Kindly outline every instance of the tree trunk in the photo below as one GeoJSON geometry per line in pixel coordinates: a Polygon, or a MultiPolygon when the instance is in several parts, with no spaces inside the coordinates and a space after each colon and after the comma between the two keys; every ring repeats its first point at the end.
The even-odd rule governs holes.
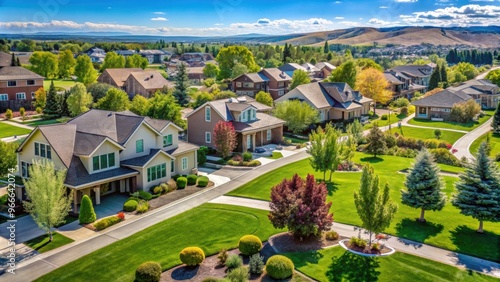
{"type": "Polygon", "coordinates": [[[425,213],[425,209],[423,208],[422,207],[420,217],[418,221],[421,222],[426,222],[424,215],[425,213]]]}
{"type": "Polygon", "coordinates": [[[369,231],[369,248],[371,251],[372,243],[372,231],[369,231]]]}
{"type": "Polygon", "coordinates": [[[330,182],[331,182],[332,174],[332,170],[330,170],[329,181],[330,182]]]}
{"type": "Polygon", "coordinates": [[[50,237],[49,241],[52,242],[53,238],[53,235],[51,230],[49,230],[49,237],[50,237]]]}
{"type": "Polygon", "coordinates": [[[483,222],[481,219],[479,222],[479,227],[476,232],[478,233],[482,233],[480,234],[484,233],[483,226],[483,222]]]}
{"type": "Polygon", "coordinates": [[[376,114],[376,103],[373,104],[373,110],[375,116],[376,114]]]}

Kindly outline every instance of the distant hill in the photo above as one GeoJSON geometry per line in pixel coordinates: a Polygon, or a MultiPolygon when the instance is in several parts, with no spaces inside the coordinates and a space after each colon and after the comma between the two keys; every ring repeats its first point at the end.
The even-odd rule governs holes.
{"type": "Polygon", "coordinates": [[[476,47],[493,48],[500,46],[500,27],[494,26],[489,27],[477,27],[463,28],[459,27],[451,28],[427,27],[405,27],[383,28],[380,29],[363,27],[312,33],[305,34],[283,41],[283,43],[289,43],[303,45],[323,46],[326,40],[330,44],[371,45],[376,42],[381,45],[394,44],[409,46],[424,43],[429,43],[435,45],[468,45],[476,47]]]}

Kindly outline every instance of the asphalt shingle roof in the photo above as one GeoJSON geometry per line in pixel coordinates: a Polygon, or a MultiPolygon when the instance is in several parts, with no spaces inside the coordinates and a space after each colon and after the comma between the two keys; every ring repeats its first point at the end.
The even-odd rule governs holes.
{"type": "Polygon", "coordinates": [[[453,92],[448,90],[444,90],[429,96],[425,97],[412,103],[413,105],[417,106],[436,107],[451,108],[454,104],[463,102],[473,98],[468,95],[460,91],[453,92]]]}
{"type": "Polygon", "coordinates": [[[22,67],[16,66],[7,66],[3,67],[0,67],[0,80],[6,80],[25,79],[42,79],[43,77],[29,70],[22,67]]]}
{"type": "Polygon", "coordinates": [[[415,77],[426,77],[430,76],[432,72],[432,68],[430,66],[426,65],[405,65],[403,66],[397,66],[391,69],[402,73],[406,75],[409,75],[415,77]]]}
{"type": "Polygon", "coordinates": [[[143,70],[140,68],[109,68],[104,71],[102,75],[105,73],[107,73],[118,87],[123,87],[124,84],[126,80],[132,72],[138,72],[143,70]]]}
{"type": "Polygon", "coordinates": [[[91,174],[88,173],[85,167],[78,156],[73,156],[70,167],[67,172],[65,184],[72,186],[78,186],[93,182],[104,180],[115,177],[138,174],[139,172],[129,168],[124,167],[120,167],[115,169],[105,171],[91,174]]]}
{"type": "Polygon", "coordinates": [[[233,125],[235,129],[236,132],[244,132],[258,130],[268,127],[283,125],[286,122],[282,120],[273,116],[263,113],[258,113],[257,112],[256,117],[257,120],[250,122],[241,122],[233,121],[233,125]]]}

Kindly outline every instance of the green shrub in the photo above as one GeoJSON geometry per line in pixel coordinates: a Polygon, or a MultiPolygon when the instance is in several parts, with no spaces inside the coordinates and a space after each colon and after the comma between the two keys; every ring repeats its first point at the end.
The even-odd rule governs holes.
{"type": "Polygon", "coordinates": [[[255,167],[261,165],[261,162],[257,160],[253,160],[247,163],[248,168],[249,167],[255,167]]]}
{"type": "Polygon", "coordinates": [[[209,182],[209,178],[205,176],[199,176],[197,182],[197,186],[201,187],[205,187],[207,186],[209,182]]]}
{"type": "Polygon", "coordinates": [[[429,149],[434,149],[438,148],[440,141],[436,139],[428,139],[424,141],[424,146],[429,149]]]}
{"type": "Polygon", "coordinates": [[[242,259],[239,255],[235,254],[232,254],[228,256],[225,262],[225,266],[229,269],[232,269],[240,267],[243,263],[242,259]]]}
{"type": "Polygon", "coordinates": [[[264,264],[264,257],[258,254],[255,254],[251,256],[249,262],[249,272],[252,274],[261,274],[263,270],[264,264]]]}
{"type": "Polygon", "coordinates": [[[12,119],[13,115],[13,113],[11,109],[7,109],[5,113],[5,118],[8,120],[12,119]]]}
{"type": "Polygon", "coordinates": [[[213,277],[207,277],[203,279],[202,282],[221,282],[226,280],[222,279],[221,279],[213,277]]]}
{"type": "Polygon", "coordinates": [[[292,261],[288,258],[284,256],[280,255],[275,255],[271,257],[267,260],[266,267],[266,271],[269,276],[275,279],[284,279],[289,277],[293,275],[294,265],[292,261]]]}
{"type": "Polygon", "coordinates": [[[185,247],[180,253],[180,260],[185,264],[189,266],[195,266],[200,264],[204,261],[205,257],[205,255],[202,249],[198,247],[185,247]]]}
{"type": "Polygon", "coordinates": [[[434,133],[436,138],[436,139],[440,139],[440,138],[442,134],[440,129],[435,129],[434,133]]]}
{"type": "Polygon", "coordinates": [[[254,235],[246,235],[242,237],[241,237],[239,241],[239,247],[238,245],[239,250],[243,255],[250,256],[257,253],[261,250],[262,246],[262,242],[259,237],[258,237],[254,235]]]}
{"type": "Polygon", "coordinates": [[[407,107],[411,104],[410,103],[408,99],[402,97],[395,100],[391,103],[391,106],[396,108],[407,107]]]}
{"type": "Polygon", "coordinates": [[[138,201],[129,199],[124,203],[123,210],[127,212],[131,212],[136,210],[138,205],[138,201]]]}
{"type": "Polygon", "coordinates": [[[381,247],[382,246],[378,243],[374,243],[373,245],[372,243],[371,250],[377,251],[380,251],[381,247]]]}
{"type": "Polygon", "coordinates": [[[191,174],[187,176],[187,185],[195,185],[197,180],[198,176],[193,174],[191,174]]]}
{"type": "Polygon", "coordinates": [[[154,195],[155,194],[162,194],[163,192],[163,187],[160,185],[153,187],[152,191],[154,195]]]}
{"type": "Polygon", "coordinates": [[[226,277],[229,281],[234,282],[243,282],[248,281],[249,276],[249,272],[248,268],[244,266],[241,266],[237,268],[231,270],[226,277]]]}
{"type": "Polygon", "coordinates": [[[328,231],[327,233],[326,231],[325,237],[327,240],[334,241],[339,239],[339,234],[337,232],[333,231],[328,231]]]}
{"type": "Polygon", "coordinates": [[[386,145],[388,148],[392,148],[396,146],[397,141],[395,137],[393,135],[389,134],[385,134],[384,138],[386,143],[386,145]]]}
{"type": "Polygon", "coordinates": [[[164,183],[160,184],[161,189],[162,189],[161,193],[164,194],[170,192],[170,189],[168,184],[167,183],[164,183]]]}
{"type": "Polygon", "coordinates": [[[94,222],[96,220],[96,216],[92,203],[91,199],[86,195],[84,195],[81,202],[81,205],[79,213],[79,220],[80,224],[86,224],[94,222]]]}
{"type": "Polygon", "coordinates": [[[178,174],[177,174],[173,176],[172,175],[172,179],[175,181],[178,181],[176,180],[182,176],[178,174]]]}
{"type": "Polygon", "coordinates": [[[0,196],[0,206],[5,205],[7,203],[8,199],[8,194],[4,194],[3,196],[0,196]]]}
{"type": "Polygon", "coordinates": [[[409,112],[409,111],[408,107],[402,107],[400,111],[400,114],[406,116],[408,116],[409,112]]]}
{"type": "Polygon", "coordinates": [[[243,161],[247,162],[251,160],[252,160],[252,154],[249,152],[247,151],[242,154],[243,160],[243,161]]]}
{"type": "Polygon", "coordinates": [[[499,154],[496,154],[494,159],[496,160],[494,161],[498,161],[496,162],[500,161],[500,153],[498,153],[499,154]]]}
{"type": "Polygon", "coordinates": [[[430,151],[434,157],[435,161],[438,163],[450,165],[455,166],[461,166],[460,161],[448,150],[443,148],[440,148],[436,149],[431,149],[430,151]]]}
{"type": "Polygon", "coordinates": [[[138,203],[136,211],[138,212],[136,213],[143,213],[149,210],[149,204],[148,202],[144,200],[140,200],[138,203]]]}
{"type": "Polygon", "coordinates": [[[37,114],[41,114],[43,111],[44,110],[40,107],[36,107],[36,110],[35,110],[37,114]]]}
{"type": "Polygon", "coordinates": [[[208,152],[208,147],[204,146],[200,146],[200,147],[197,151],[197,157],[198,165],[202,165],[205,164],[206,160],[207,160],[206,156],[208,152]]]}
{"type": "Polygon", "coordinates": [[[383,121],[388,120],[388,115],[387,114],[383,114],[381,117],[381,120],[385,120],[383,121]]]}
{"type": "Polygon", "coordinates": [[[186,187],[187,185],[187,178],[185,177],[179,177],[176,182],[177,183],[177,187],[180,189],[182,189],[186,187]]]}
{"type": "Polygon", "coordinates": [[[148,201],[152,199],[152,195],[149,193],[145,191],[140,190],[139,192],[138,190],[139,196],[139,198],[144,200],[148,201]]]}
{"type": "Polygon", "coordinates": [[[349,244],[352,245],[356,246],[360,248],[365,248],[367,245],[367,241],[361,238],[359,238],[354,236],[350,238],[349,244]]]}
{"type": "Polygon", "coordinates": [[[142,264],[136,269],[135,276],[137,282],[153,282],[160,281],[161,274],[162,272],[160,264],[155,262],[150,261],[142,264]]]}
{"type": "Polygon", "coordinates": [[[217,259],[218,259],[220,265],[224,265],[228,257],[228,253],[226,249],[222,249],[217,255],[217,259]]]}
{"type": "Polygon", "coordinates": [[[119,223],[122,220],[116,216],[112,216],[110,217],[104,218],[94,223],[93,226],[98,230],[102,230],[115,224],[119,223]]]}

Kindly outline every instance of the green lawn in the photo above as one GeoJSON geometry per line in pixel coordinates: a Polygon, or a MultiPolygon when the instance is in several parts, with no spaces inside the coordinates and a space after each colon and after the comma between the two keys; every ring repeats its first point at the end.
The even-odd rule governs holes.
{"type": "Polygon", "coordinates": [[[273,152],[271,157],[267,157],[270,159],[279,159],[283,157],[282,153],[278,152],[273,152]]]}
{"type": "MultiPolygon", "coordinates": [[[[397,172],[410,166],[413,160],[394,156],[386,156],[374,159],[367,155],[357,152],[354,159],[355,163],[371,163],[381,180],[381,184],[389,183],[391,188],[391,197],[399,205],[399,209],[391,225],[386,231],[391,234],[436,246],[500,262],[500,223],[485,223],[485,234],[481,235],[474,233],[478,226],[478,222],[472,218],[460,214],[458,209],[447,203],[443,210],[438,212],[426,211],[427,224],[420,224],[415,221],[419,214],[418,210],[402,205],[400,191],[403,187],[405,176],[397,172]],[[481,244],[476,243],[480,240],[481,244]]],[[[337,222],[360,226],[361,222],[355,211],[353,193],[359,186],[360,173],[333,173],[333,183],[328,184],[329,193],[328,200],[333,202],[332,209],[337,222]]],[[[291,178],[295,172],[302,176],[312,173],[318,178],[322,178],[322,173],[314,173],[308,159],[289,164],[278,169],[267,173],[231,192],[227,195],[252,198],[269,201],[271,187],[277,184],[284,178],[291,178]]],[[[446,184],[445,192],[449,198],[454,191],[453,183],[457,180],[457,177],[443,177],[446,184]]],[[[457,172],[460,170],[449,166],[440,166],[447,171],[457,172]]]]}
{"type": "Polygon", "coordinates": [[[284,136],[285,139],[289,139],[292,143],[302,144],[308,142],[309,140],[310,139],[297,138],[293,136],[286,134],[284,136]]]}
{"type": "MultiPolygon", "coordinates": [[[[500,153],[500,136],[493,134],[489,133],[490,135],[490,146],[491,150],[490,152],[490,156],[493,157],[500,153]]],[[[474,141],[471,145],[469,149],[472,154],[476,154],[479,147],[482,142],[486,141],[487,137],[487,133],[474,141]]]]}
{"type": "MultiPolygon", "coordinates": [[[[54,81],[54,85],[57,89],[57,87],[63,88],[67,90],[77,83],[76,82],[72,80],[68,80],[56,79],[57,80],[53,80],[54,81]]],[[[44,88],[47,92],[49,90],[51,83],[52,80],[48,80],[44,80],[44,88]]]]}
{"type": "Polygon", "coordinates": [[[476,122],[463,123],[444,121],[443,122],[437,121],[432,121],[424,119],[412,119],[407,123],[414,125],[424,126],[438,128],[456,129],[457,130],[471,131],[479,126],[488,120],[494,114],[494,110],[488,110],[484,111],[487,114],[476,122]]]}
{"type": "Polygon", "coordinates": [[[23,135],[28,134],[32,131],[31,130],[15,126],[1,122],[0,123],[0,138],[10,137],[16,135],[23,135]]]}
{"type": "Polygon", "coordinates": [[[35,126],[45,125],[56,124],[61,122],[57,119],[44,120],[42,119],[43,120],[30,121],[26,121],[25,124],[30,126],[37,127],[35,126]]]}
{"type": "Polygon", "coordinates": [[[499,279],[476,272],[464,270],[448,265],[407,254],[399,252],[389,256],[377,258],[371,258],[359,256],[346,251],[341,246],[317,251],[284,254],[293,261],[296,269],[306,275],[319,281],[415,281],[424,282],[469,281],[473,282],[492,281],[497,281],[499,279]]]}
{"type": "MultiPolygon", "coordinates": [[[[405,137],[409,138],[409,137],[423,140],[430,139],[436,139],[434,132],[434,129],[430,129],[418,128],[406,126],[402,126],[400,129],[396,127],[391,129],[391,133],[397,133],[405,137]]],[[[448,143],[453,144],[460,138],[466,134],[464,133],[449,131],[441,130],[441,140],[447,141],[448,143]]]]}
{"type": "Polygon", "coordinates": [[[229,249],[237,247],[239,238],[247,234],[253,234],[265,241],[271,235],[282,231],[274,229],[267,217],[267,211],[227,205],[204,204],[172,218],[159,223],[72,262],[38,279],[37,281],[133,281],[135,270],[141,263],[152,260],[160,263],[164,271],[181,263],[179,259],[179,251],[188,246],[197,246],[203,249],[207,256],[218,252],[223,248],[229,249]]]}
{"type": "Polygon", "coordinates": [[[375,123],[379,123],[378,124],[379,127],[388,126],[386,125],[397,123],[400,118],[397,113],[391,113],[390,118],[389,120],[389,118],[386,120],[381,120],[381,115],[376,119],[370,119],[370,122],[364,125],[363,128],[364,130],[371,129],[375,123]]]}
{"type": "Polygon", "coordinates": [[[53,240],[51,243],[49,240],[49,236],[47,235],[46,234],[33,239],[26,242],[24,244],[37,251],[41,253],[43,253],[54,249],[73,242],[75,241],[59,233],[55,232],[53,234],[53,240]]]}

